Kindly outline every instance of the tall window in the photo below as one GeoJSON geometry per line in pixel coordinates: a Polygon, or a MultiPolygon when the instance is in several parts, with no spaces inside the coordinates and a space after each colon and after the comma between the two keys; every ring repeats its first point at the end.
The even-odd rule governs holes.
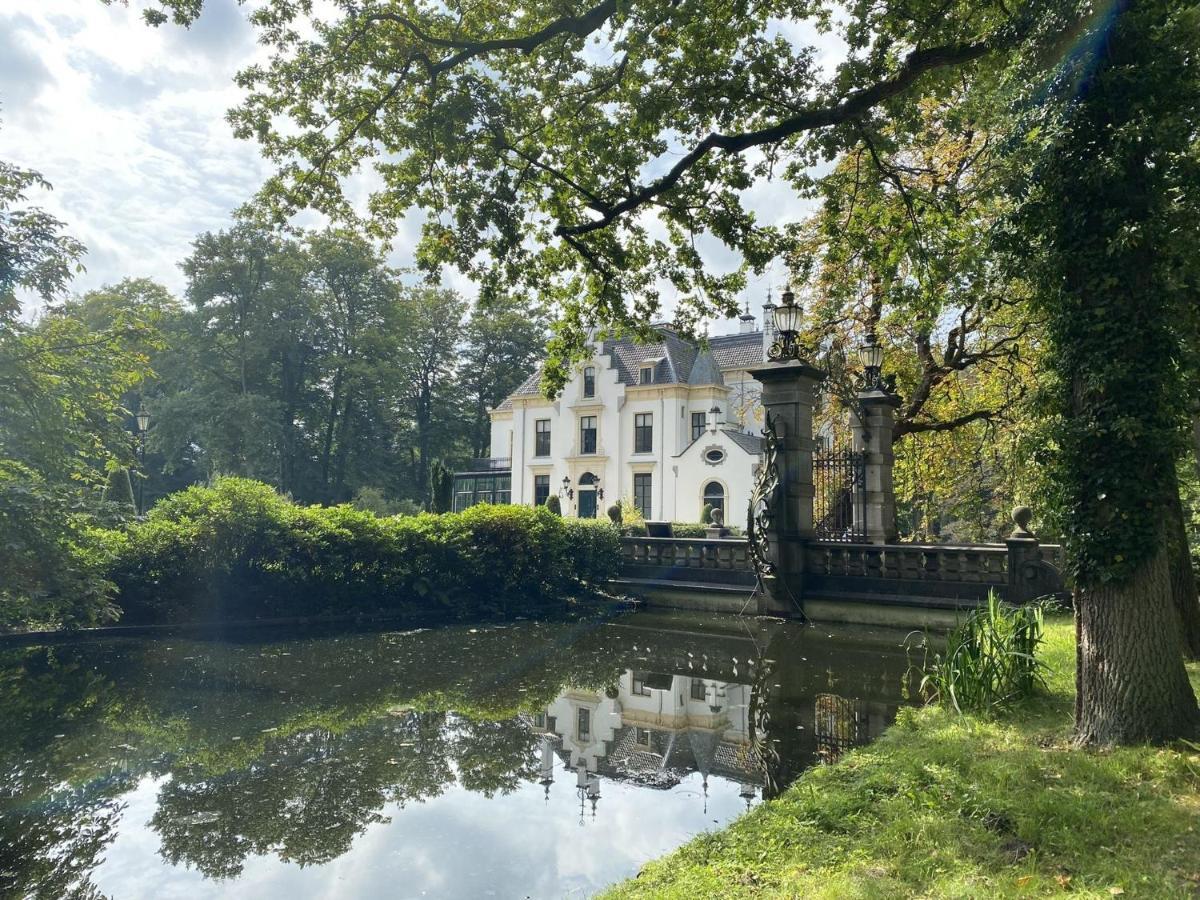
{"type": "Polygon", "coordinates": [[[724,511],[725,501],[724,488],[719,482],[713,481],[707,484],[704,489],[703,503],[711,506],[714,510],[719,509],[724,511]]]}
{"type": "Polygon", "coordinates": [[[583,375],[583,396],[586,398],[591,398],[595,396],[595,367],[585,367],[583,375]]]}
{"type": "Polygon", "coordinates": [[[634,477],[634,502],[644,519],[652,519],[652,506],[651,501],[652,475],[648,473],[636,473],[634,477]]]}
{"type": "Polygon", "coordinates": [[[639,383],[644,385],[653,383],[653,372],[654,370],[652,366],[645,366],[640,368],[639,383]]]}
{"type": "Polygon", "coordinates": [[[534,506],[540,506],[544,505],[549,496],[550,488],[550,476],[547,474],[543,475],[534,475],[534,506]]]}
{"type": "Polygon", "coordinates": [[[535,421],[535,456],[544,457],[550,455],[550,441],[551,435],[549,419],[539,419],[535,421]]]}
{"type": "Polygon", "coordinates": [[[707,684],[701,679],[692,679],[690,694],[692,700],[703,701],[707,698],[707,684]]]}
{"type": "Polygon", "coordinates": [[[634,442],[634,453],[647,453],[652,452],[653,434],[652,413],[640,413],[635,415],[634,442]]]}
{"type": "Polygon", "coordinates": [[[582,707],[578,709],[578,738],[585,741],[590,739],[590,710],[582,707]]]}
{"type": "Polygon", "coordinates": [[[691,436],[692,442],[696,440],[705,432],[707,425],[706,412],[693,412],[691,415],[691,436]]]}
{"type": "Polygon", "coordinates": [[[597,451],[597,417],[593,416],[585,416],[580,418],[580,454],[595,454],[597,451]]]}

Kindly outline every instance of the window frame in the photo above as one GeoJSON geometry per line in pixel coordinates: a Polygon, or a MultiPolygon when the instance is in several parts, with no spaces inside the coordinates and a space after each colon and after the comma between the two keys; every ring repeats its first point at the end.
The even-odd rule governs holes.
{"type": "Polygon", "coordinates": [[[583,398],[590,399],[595,397],[595,386],[596,371],[595,367],[589,366],[584,368],[583,373],[583,398]]]}
{"type": "Polygon", "coordinates": [[[639,385],[648,385],[653,383],[654,366],[639,366],[639,385]]]}
{"type": "Polygon", "coordinates": [[[591,730],[591,711],[588,707],[580,706],[577,711],[576,730],[577,738],[581,741],[590,741],[592,733],[591,730]]]}
{"type": "Polygon", "coordinates": [[[535,439],[534,458],[548,458],[551,454],[551,438],[552,432],[551,421],[548,417],[547,418],[535,419],[535,439]],[[544,435],[545,452],[542,452],[542,447],[543,437],[544,435]],[[545,429],[540,428],[544,423],[545,429]]]}
{"type": "Polygon", "coordinates": [[[593,415],[579,417],[579,455],[594,455],[598,453],[598,417],[593,415]],[[590,448],[587,438],[590,431],[590,448]],[[585,423],[591,422],[590,429],[585,423]]]}
{"type": "Polygon", "coordinates": [[[728,501],[728,491],[725,485],[721,481],[711,478],[705,481],[702,487],[701,506],[707,504],[711,505],[713,509],[721,509],[722,513],[726,512],[728,501]],[[719,497],[714,494],[710,494],[708,488],[714,485],[719,488],[721,492],[719,497]],[[720,505],[714,504],[710,502],[710,497],[720,501],[720,505]]]}
{"type": "Polygon", "coordinates": [[[534,507],[542,506],[548,498],[550,493],[550,474],[534,474],[534,507]],[[544,496],[539,499],[539,489],[544,486],[545,490],[544,496]],[[544,481],[544,485],[540,483],[544,481]]]}
{"type": "Polygon", "coordinates": [[[634,414],[634,453],[653,453],[653,413],[647,412],[634,414]]]}
{"type": "Polygon", "coordinates": [[[653,473],[638,472],[633,474],[633,497],[635,506],[639,509],[643,519],[651,520],[653,508],[652,502],[653,488],[653,473]]]}
{"type": "Polygon", "coordinates": [[[702,411],[700,412],[693,411],[691,415],[691,436],[693,442],[697,440],[704,434],[707,429],[707,413],[702,411]]]}

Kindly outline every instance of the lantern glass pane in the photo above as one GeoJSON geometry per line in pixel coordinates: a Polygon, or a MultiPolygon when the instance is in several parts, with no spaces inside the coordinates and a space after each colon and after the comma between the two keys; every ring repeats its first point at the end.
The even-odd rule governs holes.
{"type": "Polygon", "coordinates": [[[775,308],[774,313],[774,322],[776,330],[782,332],[794,332],[799,330],[800,307],[794,306],[780,306],[775,308]]]}

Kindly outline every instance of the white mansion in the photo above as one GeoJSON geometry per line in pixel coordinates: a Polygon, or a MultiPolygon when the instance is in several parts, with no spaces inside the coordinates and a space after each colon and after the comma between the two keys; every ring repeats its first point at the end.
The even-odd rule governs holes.
{"type": "Polygon", "coordinates": [[[577,366],[558,399],[548,400],[539,392],[540,370],[532,373],[511,396],[491,411],[491,456],[455,476],[455,510],[481,502],[541,504],[553,493],[559,496],[564,516],[595,517],[621,498],[631,499],[647,520],[698,522],[705,502],[726,511],[728,524],[740,525],[748,504],[761,449],[762,416],[758,384],[747,371],[765,361],[770,329],[759,330],[748,309],[740,318],[739,333],[709,338],[705,347],[684,339],[667,327],[657,326],[658,343],[638,343],[631,340],[596,340],[590,359],[577,366]]]}

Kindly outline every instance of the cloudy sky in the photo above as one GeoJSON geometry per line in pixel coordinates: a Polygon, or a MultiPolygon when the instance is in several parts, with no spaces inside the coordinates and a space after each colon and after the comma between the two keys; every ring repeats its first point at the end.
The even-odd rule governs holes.
{"type": "MultiPolygon", "coordinates": [[[[236,0],[207,0],[202,18],[191,29],[146,27],[140,19],[138,1],[109,7],[96,0],[0,0],[0,158],[41,172],[55,188],[35,200],[60,217],[87,247],[86,270],[74,283],[77,290],[87,290],[131,276],[150,276],[181,293],[184,285],[179,266],[196,234],[228,226],[232,211],[251,196],[269,173],[254,144],[234,139],[223,114],[240,99],[232,80],[235,72],[263,53],[236,0]]],[[[775,186],[752,190],[752,203],[766,219],[794,218],[803,212],[775,186]]],[[[391,259],[397,266],[411,263],[404,234],[415,234],[415,221],[402,230],[391,259]]],[[[757,308],[770,282],[779,283],[781,272],[771,272],[751,285],[748,293],[757,308]]],[[[470,284],[449,271],[445,282],[471,295],[470,284]]],[[[721,269],[734,263],[727,253],[713,252],[711,263],[721,269]]],[[[714,323],[714,332],[729,330],[733,324],[714,323]]]]}

